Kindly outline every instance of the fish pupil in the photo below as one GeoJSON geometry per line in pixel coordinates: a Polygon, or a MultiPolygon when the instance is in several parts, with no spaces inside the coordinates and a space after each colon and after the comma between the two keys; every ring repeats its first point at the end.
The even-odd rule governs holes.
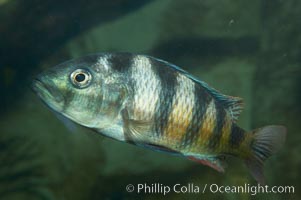
{"type": "Polygon", "coordinates": [[[86,76],[85,74],[81,73],[80,73],[75,76],[75,80],[78,82],[83,82],[85,80],[86,76]]]}

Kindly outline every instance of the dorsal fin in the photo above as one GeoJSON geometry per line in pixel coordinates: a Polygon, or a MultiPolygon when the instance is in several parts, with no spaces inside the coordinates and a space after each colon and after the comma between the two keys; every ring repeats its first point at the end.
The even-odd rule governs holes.
{"type": "Polygon", "coordinates": [[[229,113],[233,121],[236,122],[243,108],[243,102],[242,98],[225,95],[221,93],[217,90],[213,88],[206,83],[197,79],[193,78],[192,80],[196,81],[198,83],[204,88],[219,102],[220,102],[229,113]]]}
{"type": "Polygon", "coordinates": [[[163,63],[180,72],[184,75],[198,84],[202,87],[207,90],[208,93],[212,95],[213,98],[220,102],[229,113],[233,121],[236,122],[243,108],[243,102],[242,98],[225,95],[221,93],[217,90],[213,88],[203,81],[200,80],[194,76],[193,76],[186,71],[182,69],[175,65],[163,60],[152,57],[151,58],[163,63]]]}

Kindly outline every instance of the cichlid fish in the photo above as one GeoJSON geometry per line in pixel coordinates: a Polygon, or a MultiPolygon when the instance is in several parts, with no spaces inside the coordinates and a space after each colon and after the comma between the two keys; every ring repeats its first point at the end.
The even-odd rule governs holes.
{"type": "Polygon", "coordinates": [[[52,109],[66,117],[83,126],[93,129],[102,134],[117,140],[134,144],[155,150],[162,151],[184,156],[192,160],[211,167],[220,172],[224,172],[224,157],[230,155],[240,158],[244,161],[255,179],[260,183],[264,184],[263,167],[264,161],[282,147],[286,136],[286,127],[273,125],[246,132],[235,123],[242,109],[242,99],[225,95],[214,89],[204,82],[178,67],[165,61],[148,56],[125,53],[103,53],[84,57],[65,62],[39,75],[33,82],[33,88],[40,98],[52,109]]]}

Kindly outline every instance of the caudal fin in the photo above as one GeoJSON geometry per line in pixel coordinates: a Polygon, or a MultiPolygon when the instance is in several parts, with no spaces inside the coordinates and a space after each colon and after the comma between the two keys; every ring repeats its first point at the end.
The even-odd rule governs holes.
{"type": "Polygon", "coordinates": [[[263,184],[264,184],[263,164],[266,159],[277,152],[283,145],[285,141],[286,135],[286,128],[283,126],[270,125],[272,126],[266,126],[257,130],[253,131],[253,137],[254,135],[253,141],[251,144],[251,156],[245,160],[245,163],[249,170],[252,175],[258,183],[263,184]]]}

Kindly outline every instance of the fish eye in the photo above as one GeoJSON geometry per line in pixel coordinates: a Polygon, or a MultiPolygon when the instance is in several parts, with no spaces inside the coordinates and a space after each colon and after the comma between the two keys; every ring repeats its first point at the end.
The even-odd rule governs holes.
{"type": "Polygon", "coordinates": [[[89,86],[91,82],[92,78],[92,76],[90,72],[88,70],[84,69],[76,69],[76,70],[72,72],[70,76],[70,81],[71,79],[72,84],[78,88],[85,88],[89,86]]]}

